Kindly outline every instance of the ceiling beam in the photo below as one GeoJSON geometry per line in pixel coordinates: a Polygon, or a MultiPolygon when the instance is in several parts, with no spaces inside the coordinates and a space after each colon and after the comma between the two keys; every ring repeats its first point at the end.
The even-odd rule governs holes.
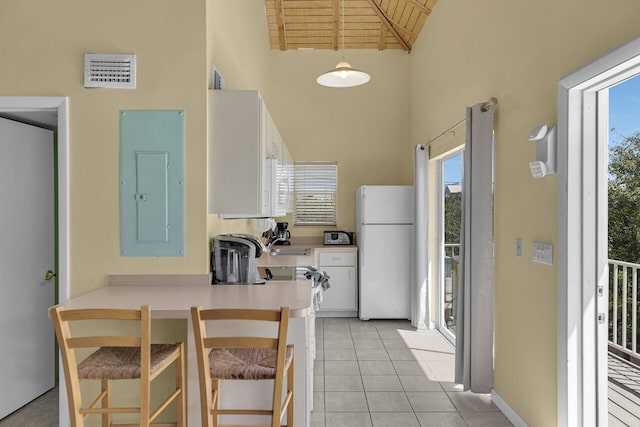
{"type": "Polygon", "coordinates": [[[380,34],[379,45],[378,50],[382,51],[385,49],[386,43],[387,28],[385,24],[381,24],[380,34]]]}
{"type": "MultiPolygon", "coordinates": [[[[339,33],[339,23],[340,17],[339,0],[334,0],[333,9],[333,34],[332,38],[333,50],[337,52],[339,45],[339,39],[338,41],[339,33]]],[[[344,27],[343,30],[344,32],[344,27]]]]}
{"type": "Polygon", "coordinates": [[[431,9],[417,2],[417,0],[411,0],[407,3],[421,10],[428,15],[430,15],[432,11],[431,9]]]}
{"type": "Polygon", "coordinates": [[[281,51],[287,50],[286,37],[282,0],[275,0],[276,15],[277,21],[278,31],[279,47],[281,51]]]}
{"type": "Polygon", "coordinates": [[[378,3],[374,0],[368,0],[374,10],[378,15],[382,22],[387,28],[393,34],[396,39],[403,47],[406,52],[411,52],[411,48],[408,43],[400,33],[396,30],[391,21],[384,11],[383,11],[378,3]]]}

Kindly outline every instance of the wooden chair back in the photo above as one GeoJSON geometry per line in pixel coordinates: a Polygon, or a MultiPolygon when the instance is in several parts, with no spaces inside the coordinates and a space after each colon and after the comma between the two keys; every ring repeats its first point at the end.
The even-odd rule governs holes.
{"type": "Polygon", "coordinates": [[[191,307],[200,382],[202,417],[203,426],[217,426],[216,412],[220,414],[226,413],[245,414],[259,413],[265,411],[237,410],[215,410],[219,398],[217,380],[211,377],[209,354],[212,349],[237,348],[248,349],[252,348],[277,349],[275,376],[273,391],[272,425],[280,425],[281,413],[285,407],[289,407],[289,423],[292,423],[292,408],[293,368],[289,369],[290,394],[282,404],[283,387],[285,372],[285,360],[287,348],[287,339],[290,311],[289,307],[283,307],[279,310],[225,309],[202,309],[202,307],[191,307]],[[234,336],[214,337],[207,334],[206,321],[228,321],[238,321],[270,322],[278,324],[275,337],[249,336],[234,336]]]}
{"type": "Polygon", "coordinates": [[[110,309],[82,309],[66,310],[60,306],[53,306],[50,311],[60,350],[66,382],[71,424],[75,427],[83,427],[85,419],[92,414],[102,414],[104,425],[111,425],[111,415],[115,413],[140,413],[140,426],[145,427],[151,425],[151,421],[173,400],[177,400],[178,412],[178,422],[172,425],[184,425],[184,383],[183,376],[184,364],[182,343],[178,344],[180,348],[179,357],[166,363],[152,378],[151,373],[151,323],[149,306],[142,306],[140,310],[110,309]],[[110,380],[102,379],[102,392],[89,407],[83,409],[78,365],[82,362],[75,351],[81,349],[94,349],[106,347],[120,347],[139,348],[140,362],[140,407],[111,407],[111,389],[110,380]],[[96,335],[92,332],[81,335],[73,335],[71,324],[86,321],[101,321],[119,320],[139,322],[139,329],[137,334],[96,335]],[[150,383],[157,374],[169,365],[176,362],[176,390],[153,414],[149,414],[150,383]]]}

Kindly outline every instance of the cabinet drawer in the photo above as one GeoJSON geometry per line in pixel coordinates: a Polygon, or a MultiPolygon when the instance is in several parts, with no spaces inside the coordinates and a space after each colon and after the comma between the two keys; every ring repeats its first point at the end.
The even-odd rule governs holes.
{"type": "Polygon", "coordinates": [[[318,260],[320,266],[356,266],[356,251],[352,252],[320,252],[318,260]]]}

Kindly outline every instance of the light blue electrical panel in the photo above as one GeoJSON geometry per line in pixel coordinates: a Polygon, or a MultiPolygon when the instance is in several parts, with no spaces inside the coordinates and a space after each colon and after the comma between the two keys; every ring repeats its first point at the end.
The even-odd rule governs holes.
{"type": "Polygon", "coordinates": [[[120,116],[120,256],[154,256],[181,257],[185,255],[185,173],[184,110],[122,110],[120,116]]]}

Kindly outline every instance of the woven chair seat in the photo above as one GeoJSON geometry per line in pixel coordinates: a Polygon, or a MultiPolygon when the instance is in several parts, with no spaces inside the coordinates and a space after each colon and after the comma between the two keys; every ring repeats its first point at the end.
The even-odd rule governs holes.
{"type": "MultiPolygon", "coordinates": [[[[226,348],[222,349],[212,349],[209,355],[210,372],[212,378],[241,380],[266,380],[275,378],[277,349],[247,348],[226,348]]],[[[285,371],[290,366],[293,356],[293,347],[287,345],[285,359],[285,371]]]]}
{"type": "MultiPolygon", "coordinates": [[[[101,347],[84,360],[78,366],[78,377],[81,379],[140,379],[140,347],[101,347]]],[[[175,344],[151,344],[151,354],[150,371],[152,376],[179,354],[180,350],[180,346],[175,344]]]]}

